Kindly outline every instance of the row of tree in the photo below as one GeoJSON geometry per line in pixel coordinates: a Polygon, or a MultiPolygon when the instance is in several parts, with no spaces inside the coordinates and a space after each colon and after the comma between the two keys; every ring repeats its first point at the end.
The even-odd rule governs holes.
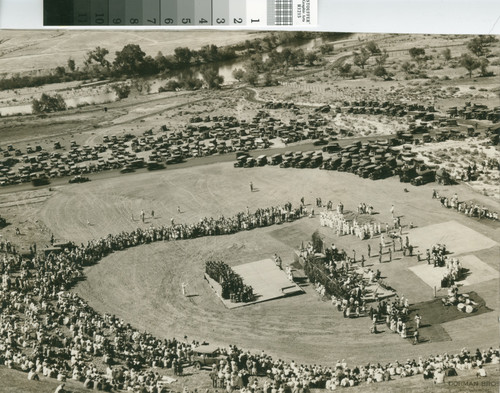
{"type": "Polygon", "coordinates": [[[281,45],[324,36],[330,39],[342,37],[347,34],[304,32],[273,32],[257,38],[221,48],[215,45],[206,45],[197,51],[186,47],[177,47],[171,55],[164,55],[161,51],[154,57],[145,54],[138,44],[129,44],[124,46],[122,50],[116,51],[114,60],[109,60],[109,50],[100,46],[86,53],[82,67],[78,67],[74,59],[70,58],[65,66],[60,66],[53,70],[50,74],[33,76],[22,76],[18,75],[0,80],[0,90],[43,86],[41,85],[78,80],[115,78],[128,77],[144,77],[162,73],[167,75],[173,71],[196,65],[211,64],[270,51],[281,45]]]}

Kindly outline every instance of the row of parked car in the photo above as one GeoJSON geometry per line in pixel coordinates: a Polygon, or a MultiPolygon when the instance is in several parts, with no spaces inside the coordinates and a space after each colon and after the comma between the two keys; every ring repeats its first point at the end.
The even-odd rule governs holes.
{"type": "Polygon", "coordinates": [[[500,122],[500,106],[497,106],[491,109],[486,105],[482,104],[472,104],[471,102],[467,102],[463,107],[452,107],[448,108],[447,113],[450,117],[459,117],[465,119],[490,120],[494,123],[500,122]]]}
{"type": "Polygon", "coordinates": [[[334,170],[352,173],[364,178],[369,178],[373,180],[382,179],[399,174],[401,182],[411,182],[415,185],[420,185],[434,180],[435,168],[431,168],[425,165],[423,160],[417,158],[410,145],[391,146],[390,140],[376,140],[378,141],[357,142],[341,148],[337,143],[332,143],[320,150],[303,152],[299,151],[291,151],[280,154],[275,154],[271,156],[261,155],[255,158],[244,152],[237,152],[234,168],[248,168],[269,165],[277,165],[281,168],[318,168],[322,170],[334,170]]]}

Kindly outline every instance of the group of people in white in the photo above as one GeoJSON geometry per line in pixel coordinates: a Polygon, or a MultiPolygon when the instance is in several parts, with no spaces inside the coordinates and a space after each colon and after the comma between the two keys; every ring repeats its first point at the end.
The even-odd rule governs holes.
{"type": "MultiPolygon", "coordinates": [[[[348,220],[344,211],[344,206],[342,202],[338,203],[335,210],[333,210],[333,204],[329,203],[326,209],[320,213],[320,225],[324,227],[328,227],[335,230],[337,236],[353,235],[362,240],[371,238],[382,233],[382,228],[380,223],[371,221],[363,224],[359,222],[355,217],[353,220],[348,220]]],[[[373,206],[363,202],[358,205],[357,210],[357,215],[364,215],[362,214],[372,215],[374,211],[373,206]]],[[[394,212],[393,207],[391,211],[392,215],[394,212]]]]}
{"type": "Polygon", "coordinates": [[[345,215],[342,213],[331,211],[320,212],[320,225],[324,227],[328,227],[335,230],[337,236],[353,235],[357,237],[361,240],[372,238],[377,235],[381,234],[382,229],[380,223],[371,222],[363,224],[360,223],[355,219],[351,221],[346,219],[345,215]]]}

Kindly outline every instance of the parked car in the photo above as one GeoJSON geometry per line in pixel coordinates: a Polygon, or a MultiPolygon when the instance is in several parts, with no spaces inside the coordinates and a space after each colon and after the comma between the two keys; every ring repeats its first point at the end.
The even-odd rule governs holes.
{"type": "Polygon", "coordinates": [[[193,364],[194,368],[199,369],[206,367],[212,367],[213,364],[219,364],[221,360],[225,360],[226,356],[221,355],[219,348],[212,345],[203,345],[198,347],[193,350],[194,354],[193,355],[193,364]]]}

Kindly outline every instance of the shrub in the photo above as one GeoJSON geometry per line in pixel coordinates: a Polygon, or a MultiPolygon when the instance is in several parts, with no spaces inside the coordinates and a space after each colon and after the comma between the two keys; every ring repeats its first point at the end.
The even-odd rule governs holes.
{"type": "Polygon", "coordinates": [[[32,103],[32,107],[33,113],[38,114],[54,112],[66,110],[67,108],[66,104],[62,96],[58,94],[51,96],[47,94],[43,93],[39,100],[33,99],[32,103]]]}
{"type": "Polygon", "coordinates": [[[116,94],[119,99],[124,99],[128,97],[130,93],[131,89],[129,85],[127,84],[116,84],[118,85],[113,85],[112,87],[116,94]]]}

